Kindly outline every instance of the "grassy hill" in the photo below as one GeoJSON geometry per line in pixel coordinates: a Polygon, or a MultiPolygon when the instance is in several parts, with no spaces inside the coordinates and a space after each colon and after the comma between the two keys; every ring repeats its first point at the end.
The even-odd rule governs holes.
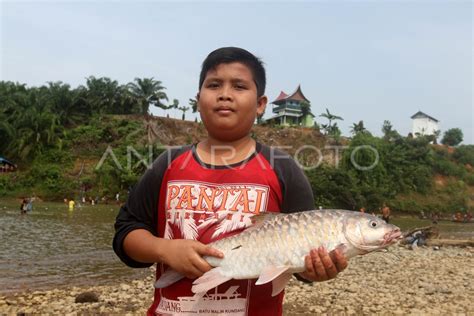
{"type": "MultiPolygon", "coordinates": [[[[443,146],[431,145],[427,141],[402,138],[388,140],[374,137],[368,133],[357,134],[353,139],[343,139],[337,142],[321,135],[317,129],[295,127],[289,128],[255,126],[252,135],[256,140],[271,146],[277,146],[294,156],[302,165],[311,166],[306,172],[315,193],[316,205],[357,209],[363,205],[373,209],[385,201],[396,210],[412,212],[427,211],[450,212],[474,207],[474,149],[470,146],[462,146],[455,149],[443,146]],[[351,152],[362,144],[368,144],[379,152],[380,163],[371,170],[362,172],[351,165],[351,159],[356,160],[361,165],[371,165],[372,153],[361,150],[351,158],[351,152]],[[348,148],[336,156],[334,146],[342,144],[348,148]]],[[[127,191],[145,170],[146,166],[164,150],[165,146],[173,146],[194,143],[206,136],[205,128],[199,123],[159,117],[146,117],[139,115],[106,115],[91,120],[85,124],[67,129],[60,145],[47,148],[34,156],[18,161],[18,172],[0,175],[0,196],[20,197],[34,195],[47,200],[60,200],[70,198],[104,196],[110,199],[119,191],[124,198],[127,191]]]]}

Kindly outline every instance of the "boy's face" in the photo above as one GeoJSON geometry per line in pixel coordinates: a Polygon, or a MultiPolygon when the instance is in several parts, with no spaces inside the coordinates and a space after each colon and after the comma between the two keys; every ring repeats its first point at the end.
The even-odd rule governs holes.
{"type": "Polygon", "coordinates": [[[202,120],[210,136],[221,141],[232,141],[240,139],[248,135],[257,115],[263,114],[268,99],[264,96],[257,98],[257,88],[251,70],[244,64],[237,62],[220,64],[208,72],[198,95],[198,108],[202,120]]]}

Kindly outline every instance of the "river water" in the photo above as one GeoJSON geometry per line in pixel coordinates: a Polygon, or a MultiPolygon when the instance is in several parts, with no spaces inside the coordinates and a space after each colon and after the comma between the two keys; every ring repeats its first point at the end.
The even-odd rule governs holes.
{"type": "MultiPolygon", "coordinates": [[[[69,211],[67,206],[62,203],[34,203],[33,211],[26,215],[20,215],[19,209],[20,201],[10,200],[0,200],[0,293],[14,292],[28,290],[58,288],[71,285],[100,285],[114,283],[118,279],[125,281],[135,278],[142,278],[150,273],[150,269],[131,269],[121,263],[114,253],[111,245],[114,232],[113,224],[119,208],[119,205],[101,205],[77,207],[74,211],[69,211]]],[[[467,224],[446,222],[440,222],[439,226],[442,237],[469,239],[474,238],[474,223],[467,224]]],[[[422,220],[406,217],[394,218],[394,224],[398,225],[403,229],[426,226],[431,223],[427,220],[422,220]]]]}
{"type": "Polygon", "coordinates": [[[60,203],[34,203],[33,210],[30,214],[21,215],[19,209],[19,201],[0,201],[0,293],[37,289],[46,289],[71,285],[99,285],[106,284],[118,279],[125,280],[142,277],[150,274],[150,269],[134,269],[126,267],[115,255],[111,246],[114,232],[113,223],[119,208],[118,205],[101,205],[78,207],[73,211],[69,211],[67,205],[60,203]]]}

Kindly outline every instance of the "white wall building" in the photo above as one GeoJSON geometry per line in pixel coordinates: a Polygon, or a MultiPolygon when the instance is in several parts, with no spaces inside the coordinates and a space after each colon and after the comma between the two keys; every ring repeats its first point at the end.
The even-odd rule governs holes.
{"type": "Polygon", "coordinates": [[[412,127],[412,131],[413,137],[417,137],[419,135],[434,135],[435,131],[439,130],[439,121],[436,119],[420,111],[416,112],[411,118],[413,120],[412,127]]]}

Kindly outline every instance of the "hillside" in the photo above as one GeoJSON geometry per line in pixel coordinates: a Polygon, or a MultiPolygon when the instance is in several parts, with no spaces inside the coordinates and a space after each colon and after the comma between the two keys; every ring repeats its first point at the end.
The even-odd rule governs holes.
{"type": "MultiPolygon", "coordinates": [[[[335,142],[320,134],[316,129],[294,127],[290,128],[255,126],[251,134],[256,140],[271,146],[277,146],[294,156],[302,165],[311,166],[306,173],[313,187],[317,205],[358,209],[362,204],[372,208],[386,201],[396,210],[416,212],[427,210],[446,212],[474,207],[474,174],[470,164],[458,162],[455,150],[441,146],[430,145],[426,142],[403,139],[389,142],[372,136],[368,133],[357,135],[352,140],[344,139],[340,140],[348,149],[335,155],[335,142]],[[380,163],[372,170],[363,173],[350,166],[350,159],[369,159],[370,153],[360,154],[350,157],[350,150],[361,144],[370,145],[380,152],[380,163]]],[[[19,172],[0,175],[0,196],[35,196],[50,200],[60,200],[64,198],[99,197],[113,198],[118,191],[123,198],[145,169],[145,163],[149,163],[163,151],[165,146],[173,146],[194,143],[206,136],[204,126],[199,123],[159,117],[145,117],[138,115],[108,115],[90,120],[87,125],[79,125],[68,129],[60,146],[46,149],[31,159],[18,160],[19,172]]],[[[462,156],[471,157],[472,150],[462,156]]]]}

